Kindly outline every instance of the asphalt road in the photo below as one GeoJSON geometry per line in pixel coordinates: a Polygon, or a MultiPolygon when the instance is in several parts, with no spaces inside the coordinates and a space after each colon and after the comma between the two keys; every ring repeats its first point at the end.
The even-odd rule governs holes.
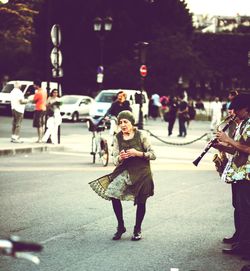
{"type": "MultiPolygon", "coordinates": [[[[206,142],[198,142],[188,145],[181,146],[167,145],[152,138],[152,142],[155,147],[157,160],[152,162],[152,167],[155,184],[155,195],[148,200],[147,211],[142,229],[143,239],[139,242],[130,241],[135,219],[135,208],[132,202],[124,202],[124,214],[127,231],[119,242],[111,240],[116,227],[115,219],[111,207],[111,203],[100,198],[89,187],[88,182],[113,170],[111,162],[106,169],[99,164],[93,165],[88,150],[88,142],[84,143],[85,148],[80,150],[69,150],[62,152],[56,152],[29,154],[1,158],[0,169],[0,236],[17,235],[26,240],[39,242],[44,245],[44,249],[40,256],[41,263],[38,267],[24,260],[14,260],[0,255],[0,270],[9,271],[34,270],[107,271],[113,271],[117,270],[126,271],[165,271],[175,267],[182,271],[238,271],[246,262],[240,258],[221,254],[221,249],[225,246],[220,242],[223,237],[232,233],[233,227],[230,186],[220,182],[211,162],[212,153],[208,154],[197,168],[192,165],[192,161],[201,151],[201,147],[206,142]]],[[[80,133],[85,130],[80,123],[76,124],[67,123],[63,131],[73,134],[80,133]]],[[[2,124],[8,125],[6,117],[1,123],[1,133],[3,129],[2,124]]],[[[162,123],[154,124],[152,128],[161,127],[162,123]]],[[[193,134],[197,126],[193,126],[193,134]]],[[[28,119],[24,126],[29,125],[28,119]]]]}

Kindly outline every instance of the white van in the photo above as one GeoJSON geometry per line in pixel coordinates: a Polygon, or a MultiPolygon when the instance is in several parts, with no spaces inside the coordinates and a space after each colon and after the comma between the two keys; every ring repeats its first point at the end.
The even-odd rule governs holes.
{"type": "MultiPolygon", "coordinates": [[[[14,85],[16,82],[20,85],[20,89],[23,91],[25,98],[29,98],[28,97],[35,94],[35,90],[33,86],[33,81],[24,81],[15,80],[7,82],[7,83],[3,88],[0,93],[0,109],[9,110],[10,110],[10,93],[14,87],[14,85]]],[[[25,110],[26,111],[34,111],[34,105],[29,103],[29,104],[26,105],[25,110]],[[30,105],[30,109],[29,107],[30,105]]],[[[50,82],[50,91],[56,88],[58,88],[58,84],[55,82],[50,82]]],[[[47,85],[47,82],[42,82],[42,88],[45,89],[46,89],[47,85]]]]}
{"type": "MultiPolygon", "coordinates": [[[[136,102],[136,93],[140,94],[141,92],[140,90],[117,89],[109,89],[107,90],[102,90],[96,97],[94,102],[91,106],[90,111],[90,113],[89,113],[91,117],[97,117],[104,116],[107,111],[110,107],[113,101],[114,96],[116,96],[118,92],[123,91],[127,94],[127,99],[130,103],[134,117],[135,117],[135,123],[138,123],[139,117],[140,104],[136,102]]],[[[146,118],[148,117],[148,111],[149,101],[147,93],[144,90],[142,93],[143,97],[143,102],[142,107],[143,117],[146,118]]]]}

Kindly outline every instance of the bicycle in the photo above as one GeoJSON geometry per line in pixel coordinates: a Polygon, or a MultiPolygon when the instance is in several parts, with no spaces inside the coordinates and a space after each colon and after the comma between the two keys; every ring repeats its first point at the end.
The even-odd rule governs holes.
{"type": "Polygon", "coordinates": [[[102,133],[106,128],[107,130],[107,125],[105,120],[104,117],[100,117],[96,119],[89,117],[87,120],[88,129],[92,132],[92,136],[91,153],[90,153],[93,157],[92,161],[94,165],[96,162],[96,158],[97,154],[99,156],[99,160],[101,161],[103,166],[107,166],[109,161],[109,150],[107,140],[103,138],[102,133]]]}
{"type": "Polygon", "coordinates": [[[40,259],[36,256],[27,252],[39,252],[43,249],[42,245],[41,245],[37,243],[26,242],[20,241],[20,238],[16,236],[13,236],[8,239],[0,239],[0,254],[4,255],[5,256],[10,256],[16,258],[20,258],[28,260],[38,265],[40,263],[40,259]]]}

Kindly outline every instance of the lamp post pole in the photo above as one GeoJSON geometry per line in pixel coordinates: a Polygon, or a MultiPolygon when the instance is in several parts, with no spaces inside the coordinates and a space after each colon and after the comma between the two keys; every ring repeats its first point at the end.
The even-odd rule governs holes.
{"type": "Polygon", "coordinates": [[[143,102],[143,92],[145,88],[144,82],[145,84],[145,78],[147,75],[146,56],[148,44],[148,42],[140,42],[139,44],[137,43],[138,50],[138,54],[139,54],[138,58],[140,62],[140,89],[139,108],[139,116],[138,125],[138,129],[143,129],[143,114],[142,110],[143,102]]]}
{"type": "Polygon", "coordinates": [[[100,61],[99,65],[97,69],[97,82],[99,85],[99,90],[101,90],[103,81],[104,73],[104,47],[105,35],[112,30],[113,19],[110,17],[103,18],[99,17],[96,17],[94,20],[94,25],[93,23],[94,31],[96,32],[99,39],[100,45],[100,61]]]}

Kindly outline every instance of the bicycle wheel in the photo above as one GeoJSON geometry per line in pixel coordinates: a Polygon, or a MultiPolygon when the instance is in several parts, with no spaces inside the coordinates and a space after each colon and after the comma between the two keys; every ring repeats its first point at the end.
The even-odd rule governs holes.
{"type": "Polygon", "coordinates": [[[100,158],[103,165],[103,166],[107,166],[109,161],[109,154],[107,141],[103,139],[101,139],[100,145],[101,149],[100,154],[100,158]]]}
{"type": "Polygon", "coordinates": [[[92,152],[91,150],[92,160],[93,164],[95,164],[96,160],[97,146],[96,139],[97,138],[93,136],[92,139],[92,152]]]}

